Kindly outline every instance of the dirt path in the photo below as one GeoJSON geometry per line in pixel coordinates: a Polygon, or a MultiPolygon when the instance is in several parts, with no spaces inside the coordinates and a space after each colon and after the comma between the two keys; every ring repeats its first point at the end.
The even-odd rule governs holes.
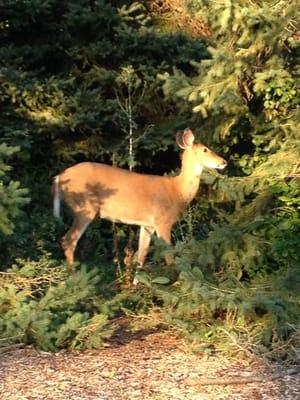
{"type": "Polygon", "coordinates": [[[262,375],[270,378],[274,372],[278,372],[278,367],[265,365],[261,360],[231,361],[219,356],[206,358],[189,352],[182,341],[167,332],[143,332],[145,334],[117,336],[109,346],[97,351],[71,352],[62,351],[58,353],[39,352],[31,348],[19,349],[0,355],[0,400],[62,400],[191,400],[238,400],[242,399],[253,400],[263,399],[282,400],[300,400],[300,375],[285,376],[274,380],[265,379],[260,382],[224,385],[202,385],[208,378],[229,379],[262,375]]]}

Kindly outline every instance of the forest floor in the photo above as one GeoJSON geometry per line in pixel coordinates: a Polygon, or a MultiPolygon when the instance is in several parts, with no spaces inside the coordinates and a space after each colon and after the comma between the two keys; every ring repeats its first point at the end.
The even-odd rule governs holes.
{"type": "Polygon", "coordinates": [[[55,353],[38,351],[30,347],[14,349],[0,350],[0,400],[97,400],[232,400],[258,400],[262,399],[273,400],[293,400],[300,399],[300,369],[278,364],[271,364],[259,358],[227,358],[222,355],[207,356],[192,353],[187,347],[182,339],[167,331],[147,331],[132,333],[123,326],[112,338],[106,347],[100,350],[70,351],[62,351],[55,353]]]}

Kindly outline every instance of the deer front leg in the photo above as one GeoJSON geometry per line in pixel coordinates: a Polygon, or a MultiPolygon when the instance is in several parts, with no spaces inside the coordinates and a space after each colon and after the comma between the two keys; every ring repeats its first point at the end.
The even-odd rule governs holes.
{"type": "MultiPolygon", "coordinates": [[[[171,243],[171,233],[172,225],[166,224],[161,224],[156,227],[156,232],[158,237],[162,239],[168,244],[170,245],[171,243]]],[[[165,260],[167,265],[171,265],[174,261],[174,259],[172,255],[170,254],[166,254],[165,256],[165,260]]]]}
{"type": "MultiPolygon", "coordinates": [[[[141,269],[144,263],[149,247],[151,241],[151,237],[154,232],[155,229],[151,227],[147,227],[141,226],[140,231],[139,239],[138,252],[137,260],[138,264],[137,269],[141,269]]],[[[138,279],[135,277],[133,281],[134,286],[138,283],[138,279]]]]}
{"type": "Polygon", "coordinates": [[[141,226],[140,231],[138,249],[138,255],[137,259],[139,268],[143,266],[149,247],[151,241],[151,237],[154,232],[154,228],[141,226]]]}

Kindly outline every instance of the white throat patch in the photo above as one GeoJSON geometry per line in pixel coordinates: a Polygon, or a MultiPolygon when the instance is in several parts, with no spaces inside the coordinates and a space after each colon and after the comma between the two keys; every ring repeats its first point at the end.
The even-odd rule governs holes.
{"type": "Polygon", "coordinates": [[[202,172],[203,168],[202,165],[198,164],[196,164],[195,169],[195,174],[196,176],[200,176],[202,172]]]}

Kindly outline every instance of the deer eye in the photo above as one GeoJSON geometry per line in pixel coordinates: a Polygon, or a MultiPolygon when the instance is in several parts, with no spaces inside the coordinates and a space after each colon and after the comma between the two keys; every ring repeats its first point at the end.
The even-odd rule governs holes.
{"type": "Polygon", "coordinates": [[[205,148],[204,147],[203,152],[207,152],[208,150],[209,149],[205,148]]]}

